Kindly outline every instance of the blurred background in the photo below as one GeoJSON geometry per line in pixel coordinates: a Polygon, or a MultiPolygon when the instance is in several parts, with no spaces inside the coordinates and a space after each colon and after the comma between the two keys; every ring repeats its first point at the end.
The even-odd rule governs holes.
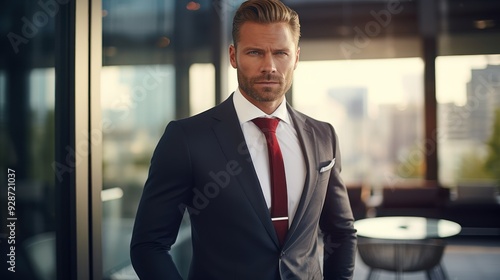
{"type": "MultiPolygon", "coordinates": [[[[0,164],[2,229],[0,233],[1,263],[10,251],[7,241],[12,234],[7,227],[8,210],[7,169],[15,170],[16,274],[1,266],[1,279],[113,279],[136,279],[128,255],[131,230],[153,150],[169,121],[194,115],[219,103],[237,88],[236,73],[230,66],[227,57],[233,13],[243,0],[147,0],[143,1],[119,0],[43,1],[9,1],[0,3],[0,164]]],[[[284,2],[299,13],[302,29],[300,61],[287,99],[296,109],[333,125],[339,135],[343,164],[342,176],[349,189],[351,202],[356,219],[379,216],[410,215],[447,219],[460,223],[462,240],[498,240],[500,233],[500,1],[464,0],[289,0],[284,2]]],[[[189,221],[186,217],[172,253],[184,276],[189,266],[190,244],[189,221]]]]}

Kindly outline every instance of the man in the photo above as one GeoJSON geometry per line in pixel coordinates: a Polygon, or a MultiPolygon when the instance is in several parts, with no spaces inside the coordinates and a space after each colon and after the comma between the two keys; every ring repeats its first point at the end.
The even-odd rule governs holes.
{"type": "Polygon", "coordinates": [[[354,267],[356,240],[353,219],[345,187],[340,178],[340,157],[336,135],[331,125],[315,120],[296,111],[286,103],[285,94],[291,87],[294,70],[297,66],[300,50],[298,46],[300,27],[297,14],[279,1],[271,0],[258,0],[244,2],[236,13],[233,23],[233,44],[229,49],[231,65],[237,69],[239,87],[228,99],[219,105],[194,117],[170,122],[153,155],[149,174],[139,206],[131,244],[131,257],[134,268],[141,279],[181,279],[168,251],[175,241],[184,211],[188,211],[191,219],[193,251],[189,279],[275,280],[280,279],[351,279],[354,267]],[[324,265],[322,273],[318,246],[318,236],[321,231],[324,242],[324,265]]]}

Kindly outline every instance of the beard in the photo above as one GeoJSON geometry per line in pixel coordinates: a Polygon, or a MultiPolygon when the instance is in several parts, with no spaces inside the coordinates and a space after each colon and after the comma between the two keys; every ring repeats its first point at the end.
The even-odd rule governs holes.
{"type": "Polygon", "coordinates": [[[253,99],[260,102],[267,102],[274,101],[279,99],[290,89],[292,80],[291,77],[287,79],[269,73],[258,77],[247,77],[243,75],[238,71],[237,73],[239,86],[243,92],[253,99]],[[255,84],[261,82],[274,82],[279,83],[279,87],[268,87],[256,88],[255,84]]]}

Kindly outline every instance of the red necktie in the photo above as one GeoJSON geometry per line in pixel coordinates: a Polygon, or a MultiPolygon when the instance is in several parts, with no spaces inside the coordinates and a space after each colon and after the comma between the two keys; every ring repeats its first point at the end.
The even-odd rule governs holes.
{"type": "Polygon", "coordinates": [[[284,164],[282,155],[276,135],[276,129],[280,120],[276,118],[257,118],[252,120],[260,129],[265,134],[268,150],[271,181],[271,217],[281,245],[283,245],[288,229],[288,206],[286,182],[284,164]]]}

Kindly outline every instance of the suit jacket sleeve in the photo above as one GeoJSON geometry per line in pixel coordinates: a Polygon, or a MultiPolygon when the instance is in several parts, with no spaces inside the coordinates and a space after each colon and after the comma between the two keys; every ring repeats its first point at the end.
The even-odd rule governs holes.
{"type": "Polygon", "coordinates": [[[175,122],[171,122],[167,127],[154,152],[151,162],[149,173],[138,208],[133,231],[130,251],[132,264],[139,277],[144,280],[173,279],[182,279],[169,253],[171,247],[175,242],[186,205],[191,196],[191,185],[190,162],[188,150],[182,128],[175,122]]]}
{"type": "Polygon", "coordinates": [[[352,279],[353,276],[357,242],[356,231],[353,226],[354,220],[347,193],[346,187],[342,181],[339,174],[341,169],[341,161],[337,137],[331,125],[330,127],[334,136],[334,147],[336,163],[330,174],[327,192],[320,220],[320,227],[323,233],[324,249],[324,279],[332,280],[335,279],[352,279]]]}

